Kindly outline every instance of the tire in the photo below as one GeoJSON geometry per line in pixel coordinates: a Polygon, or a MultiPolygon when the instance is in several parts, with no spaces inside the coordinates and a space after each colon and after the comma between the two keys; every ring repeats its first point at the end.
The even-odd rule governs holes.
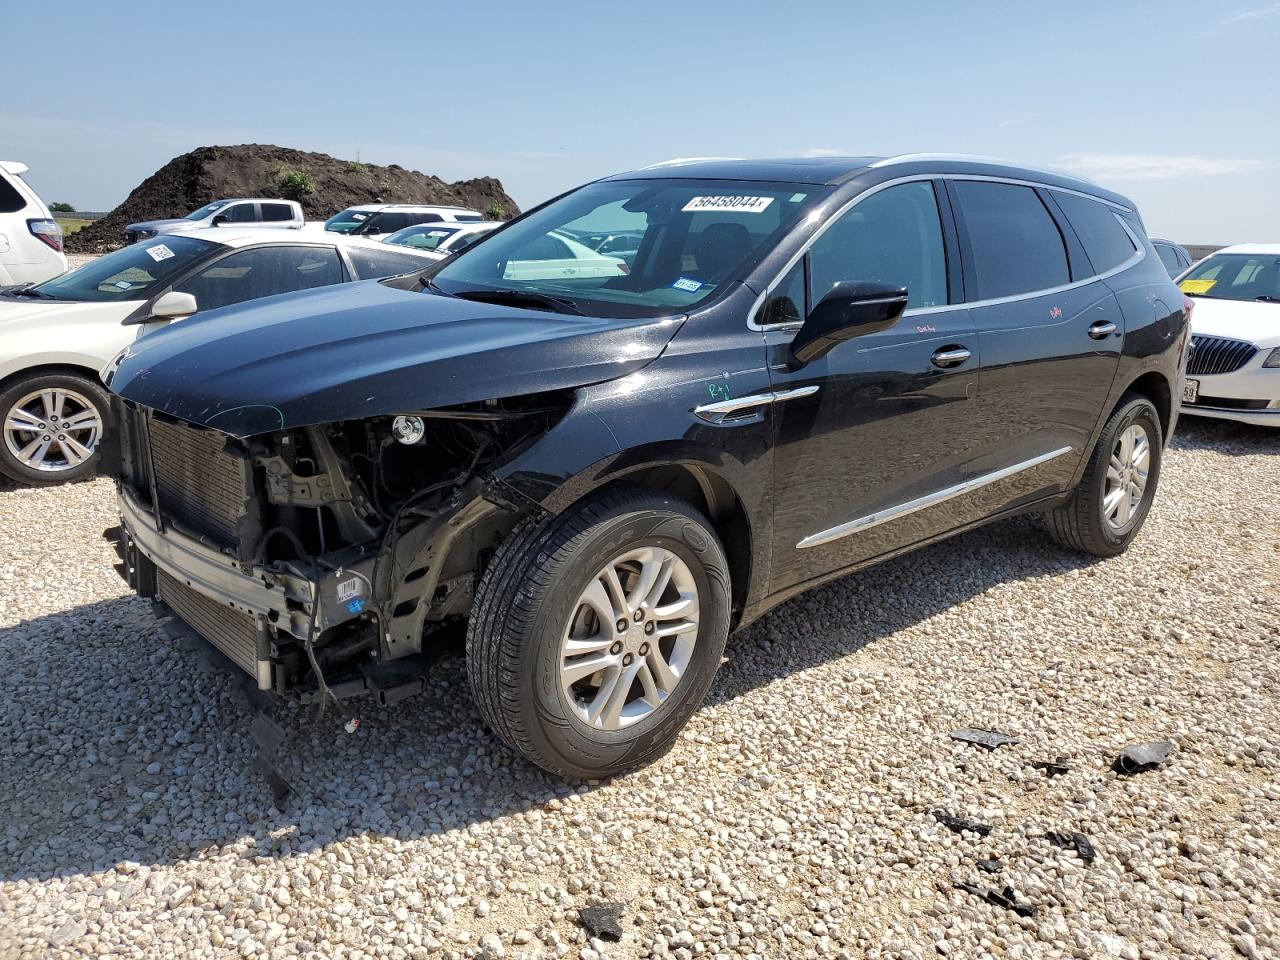
{"type": "Polygon", "coordinates": [[[0,416],[4,420],[0,432],[0,473],[17,482],[30,485],[51,485],[83,479],[95,473],[98,458],[96,446],[109,422],[109,397],[99,383],[89,377],[71,373],[52,373],[25,377],[10,382],[0,393],[0,416]],[[77,426],[64,432],[54,429],[54,416],[65,418],[77,426]]]}
{"type": "Polygon", "coordinates": [[[664,753],[705,696],[721,660],[729,629],[731,581],[722,545],[706,519],[688,503],[666,495],[627,489],[603,493],[548,519],[524,524],[501,546],[480,582],[467,630],[466,661],[472,694],[485,721],[497,735],[543,769],[564,777],[596,779],[637,767],[664,753]],[[612,568],[623,593],[640,596],[646,563],[661,563],[651,604],[637,603],[624,633],[617,631],[632,600],[608,589],[607,571],[612,568]],[[598,647],[611,638],[610,648],[572,654],[567,644],[598,647]],[[662,571],[671,570],[664,593],[658,590],[662,571]],[[594,673],[582,673],[598,661],[611,664],[594,673]],[[595,610],[615,610],[609,625],[595,610]],[[605,695],[616,687],[627,703],[605,695]],[[665,676],[654,655],[667,665],[665,676]]]}
{"type": "Polygon", "coordinates": [[[1147,398],[1127,393],[1104,427],[1079,485],[1066,502],[1046,514],[1048,531],[1059,544],[1074,550],[1102,557],[1112,557],[1124,552],[1140,530],[1148,513],[1157,488],[1162,460],[1163,440],[1159,416],[1154,406],[1147,398]],[[1141,485],[1141,497],[1133,498],[1139,473],[1132,463],[1125,465],[1124,443],[1126,436],[1134,437],[1136,431],[1146,438],[1146,473],[1141,485]],[[1127,490],[1127,499],[1116,494],[1119,489],[1127,490]]]}

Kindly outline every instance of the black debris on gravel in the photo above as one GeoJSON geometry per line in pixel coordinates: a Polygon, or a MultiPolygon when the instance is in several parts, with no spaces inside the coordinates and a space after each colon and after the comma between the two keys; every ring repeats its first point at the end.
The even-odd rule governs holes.
{"type": "Polygon", "coordinates": [[[955,887],[980,898],[987,902],[1011,911],[1022,917],[1033,918],[1036,914],[1036,907],[1026,903],[1018,901],[1012,887],[1006,886],[999,890],[993,889],[984,889],[976,885],[963,882],[955,882],[955,887]]]}
{"type": "Polygon", "coordinates": [[[1065,757],[1059,756],[1053,761],[1041,760],[1033,761],[1032,766],[1037,769],[1042,770],[1048,777],[1053,777],[1065,774],[1071,769],[1065,762],[1065,757]]]}
{"type": "Polygon", "coordinates": [[[1081,833],[1077,832],[1068,833],[1057,831],[1050,831],[1044,835],[1049,842],[1060,849],[1069,850],[1074,849],[1081,860],[1087,864],[1092,863],[1096,856],[1096,851],[1087,837],[1081,833]]]}
{"type": "Polygon", "coordinates": [[[623,933],[620,922],[623,905],[616,903],[606,903],[579,908],[579,924],[592,935],[616,942],[621,940],[623,933]]]}
{"type": "Polygon", "coordinates": [[[950,735],[953,740],[969,743],[991,750],[1003,745],[1016,744],[1020,742],[1018,738],[1012,737],[999,731],[977,728],[965,728],[953,731],[950,735]]]}
{"type": "Polygon", "coordinates": [[[1175,744],[1171,741],[1155,741],[1127,747],[1119,754],[1113,765],[1113,769],[1117,774],[1130,775],[1154,769],[1162,764],[1175,749],[1175,744]]]}
{"type": "Polygon", "coordinates": [[[930,812],[936,821],[956,833],[961,833],[965,831],[970,831],[984,837],[989,835],[992,829],[990,825],[965,820],[951,815],[941,810],[934,810],[930,812]]]}
{"type": "Polygon", "coordinates": [[[1004,865],[1002,861],[991,859],[977,860],[976,866],[981,871],[990,874],[994,874],[999,872],[1003,869],[1004,865]]]}

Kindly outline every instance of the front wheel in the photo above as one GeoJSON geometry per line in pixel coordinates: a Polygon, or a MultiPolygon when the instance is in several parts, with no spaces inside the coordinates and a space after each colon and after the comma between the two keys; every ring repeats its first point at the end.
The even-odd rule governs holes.
{"type": "Polygon", "coordinates": [[[467,635],[467,666],[472,691],[484,719],[497,734],[537,764],[559,775],[595,779],[639,766],[666,751],[707,692],[722,656],[729,628],[730,578],[722,546],[706,519],[690,505],[675,498],[636,490],[605,493],[553,518],[521,527],[501,548],[480,582],[467,635]]]}
{"type": "Polygon", "coordinates": [[[108,397],[99,384],[85,376],[68,373],[56,373],[32,376],[14,381],[0,393],[0,412],[3,416],[3,437],[0,443],[0,472],[19,483],[45,485],[78,480],[93,473],[96,466],[96,448],[107,423],[108,397]]]}
{"type": "Polygon", "coordinates": [[[1052,536],[1064,546],[1098,556],[1111,557],[1123,552],[1139,532],[1149,511],[1157,487],[1162,460],[1163,440],[1159,416],[1153,405],[1146,397],[1127,395],[1105,425],[1080,483],[1067,502],[1047,514],[1047,525],[1052,536]]]}

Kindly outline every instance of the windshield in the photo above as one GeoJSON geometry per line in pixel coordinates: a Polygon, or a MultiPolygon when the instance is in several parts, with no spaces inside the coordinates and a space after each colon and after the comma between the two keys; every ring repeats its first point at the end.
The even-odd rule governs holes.
{"type": "Polygon", "coordinates": [[[196,221],[201,220],[209,216],[227,204],[228,201],[214,201],[187,215],[185,219],[196,221]]]}
{"type": "Polygon", "coordinates": [[[138,243],[108,254],[33,288],[39,294],[60,300],[83,301],[126,301],[147,299],[160,287],[198,261],[220,248],[217,244],[186,237],[170,235],[138,243]]]}
{"type": "Polygon", "coordinates": [[[476,247],[464,250],[431,276],[437,291],[459,296],[496,290],[566,302],[580,312],[601,316],[636,317],[679,314],[707,300],[751,269],[831,189],[823,186],[769,182],[695,180],[674,178],[600,182],[588,185],[524,217],[476,247]],[[589,241],[613,237],[628,238],[616,251],[595,250],[589,241]]]}
{"type": "Polygon", "coordinates": [[[1215,254],[1194,267],[1184,276],[1179,285],[1184,294],[1196,297],[1249,301],[1280,302],[1280,254],[1215,254]]]}
{"type": "Polygon", "coordinates": [[[405,228],[397,231],[384,238],[384,242],[411,247],[416,249],[435,250],[453,235],[457,233],[459,228],[443,226],[438,224],[423,224],[405,228]]]}
{"type": "Polygon", "coordinates": [[[326,231],[348,234],[353,232],[363,225],[374,215],[373,211],[353,209],[344,210],[325,221],[324,227],[326,231]]]}

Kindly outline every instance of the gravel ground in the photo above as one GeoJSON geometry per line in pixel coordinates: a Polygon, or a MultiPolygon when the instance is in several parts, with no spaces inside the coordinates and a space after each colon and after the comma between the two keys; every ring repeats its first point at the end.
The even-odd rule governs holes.
{"type": "Polygon", "coordinates": [[[493,957],[801,956],[890,957],[1266,957],[1280,952],[1280,704],[1280,433],[1184,419],[1144,534],[1124,558],[1095,563],[1057,549],[1031,519],[998,524],[845,579],[786,605],[733,640],[710,699],[666,758],[637,773],[598,784],[564,785],[523,763],[479,725],[458,659],[444,661],[426,699],[364,713],[361,730],[348,736],[337,719],[287,705],[274,710],[293,741],[283,768],[298,790],[281,814],[252,764],[248,707],[238,676],[163,636],[143,602],[127,597],[99,531],[113,522],[111,486],[102,481],[54,490],[0,489],[0,650],[5,666],[0,709],[0,956],[493,957]],[[1178,745],[1164,766],[1125,779],[1108,768],[1122,746],[1165,737],[1178,745]],[[589,939],[576,925],[581,905],[622,903],[622,942],[589,939]],[[1028,918],[952,887],[956,881],[1011,889],[1036,915],[1028,918]],[[1021,739],[990,752],[948,739],[954,728],[995,727],[1021,739]],[[1091,863],[1046,841],[1046,831],[1082,832],[1098,852],[1091,863]],[[951,833],[930,815],[936,809],[991,825],[990,836],[951,833]],[[1032,763],[1060,757],[1070,770],[1053,778],[1032,763]],[[1000,860],[996,874],[980,872],[978,859],[1000,860]]]}

